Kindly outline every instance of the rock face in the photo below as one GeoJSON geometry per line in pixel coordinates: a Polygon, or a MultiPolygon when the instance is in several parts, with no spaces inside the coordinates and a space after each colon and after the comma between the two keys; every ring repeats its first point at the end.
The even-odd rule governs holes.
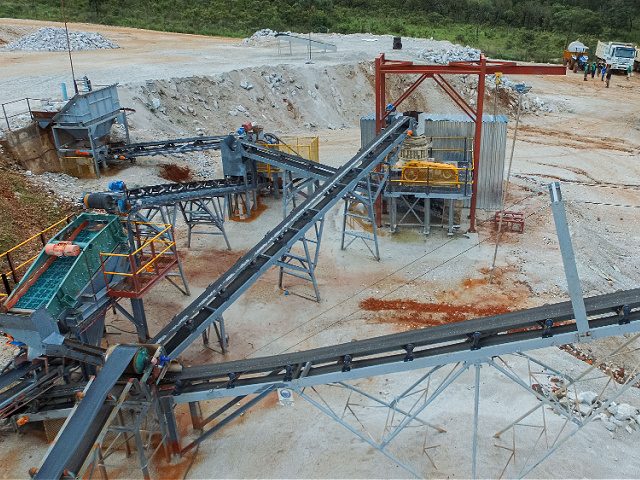
{"type": "MultiPolygon", "coordinates": [[[[40,29],[33,33],[25,36],[5,46],[4,50],[41,51],[63,51],[67,50],[67,37],[65,29],[59,28],[46,27],[40,29]]],[[[69,44],[72,51],[86,50],[109,49],[119,48],[118,45],[98,33],[94,32],[69,31],[69,44]]]]}

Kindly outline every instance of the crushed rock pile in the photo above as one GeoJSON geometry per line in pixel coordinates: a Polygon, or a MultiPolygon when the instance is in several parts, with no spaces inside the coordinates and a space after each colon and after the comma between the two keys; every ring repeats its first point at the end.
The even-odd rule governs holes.
{"type": "MultiPolygon", "coordinates": [[[[13,42],[8,44],[4,48],[5,50],[40,51],[63,51],[67,50],[67,38],[65,29],[61,28],[44,27],[31,34],[24,36],[13,42]]],[[[98,33],[94,32],[69,31],[69,43],[72,51],[84,50],[113,49],[120,48],[117,44],[98,33]]]]}
{"type": "Polygon", "coordinates": [[[241,44],[245,45],[250,46],[262,45],[266,43],[271,43],[275,40],[275,36],[278,32],[267,28],[256,31],[251,37],[244,38],[241,44]]]}
{"type": "Polygon", "coordinates": [[[566,411],[571,413],[579,418],[585,419],[593,416],[593,420],[599,420],[608,431],[614,433],[620,428],[631,434],[640,429],[640,410],[629,404],[610,401],[604,396],[592,391],[578,391],[567,389],[567,386],[561,378],[551,377],[548,382],[532,385],[533,390],[552,401],[557,403],[566,411]]]}
{"type": "Polygon", "coordinates": [[[427,49],[418,53],[418,57],[427,61],[427,62],[444,65],[450,62],[463,61],[470,61],[479,60],[481,51],[468,46],[452,45],[451,48],[445,49],[427,49]]]}
{"type": "MultiPolygon", "coordinates": [[[[492,97],[497,94],[507,105],[511,111],[515,112],[517,109],[519,94],[516,89],[517,82],[512,81],[507,76],[502,76],[500,85],[496,86],[495,75],[487,75],[486,80],[486,91],[488,96],[492,97]]],[[[523,113],[539,114],[542,113],[553,113],[561,110],[562,105],[541,98],[531,93],[524,93],[522,99],[522,104],[521,108],[523,113]]],[[[471,105],[475,103],[477,96],[477,76],[461,76],[460,80],[462,88],[462,92],[471,105]]]]}

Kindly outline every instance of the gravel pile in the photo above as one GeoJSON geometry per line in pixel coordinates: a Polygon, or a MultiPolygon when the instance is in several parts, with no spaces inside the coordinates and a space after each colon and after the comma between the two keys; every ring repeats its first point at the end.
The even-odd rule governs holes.
{"type": "Polygon", "coordinates": [[[257,31],[250,37],[244,39],[242,43],[244,45],[250,46],[261,45],[265,43],[269,43],[275,40],[275,35],[279,32],[266,28],[257,31]]]}
{"type": "Polygon", "coordinates": [[[605,396],[592,391],[575,391],[566,385],[564,380],[557,377],[550,377],[547,381],[543,380],[541,383],[532,385],[533,389],[539,394],[558,404],[567,412],[579,418],[586,419],[593,416],[593,420],[599,420],[608,431],[615,432],[619,429],[632,433],[640,429],[640,412],[635,406],[625,403],[608,402],[605,396]]]}
{"type": "Polygon", "coordinates": [[[440,64],[447,64],[450,62],[479,60],[480,56],[480,50],[475,49],[468,46],[464,47],[462,46],[454,45],[450,48],[446,49],[427,49],[418,53],[418,57],[431,63],[440,64]]]}
{"type": "MultiPolygon", "coordinates": [[[[500,87],[496,87],[495,75],[487,75],[486,80],[486,91],[488,96],[492,97],[497,94],[511,111],[515,112],[517,109],[519,94],[515,86],[521,82],[515,82],[504,76],[501,77],[500,87]]],[[[534,114],[557,112],[563,108],[563,104],[553,103],[548,99],[546,101],[531,93],[524,93],[522,99],[522,103],[521,108],[522,112],[534,114]]],[[[474,104],[477,97],[477,76],[462,76],[460,79],[463,94],[470,103],[474,104]]]]}
{"type": "MultiPolygon", "coordinates": [[[[46,27],[40,29],[33,33],[25,36],[5,46],[4,50],[41,51],[63,51],[67,50],[67,39],[65,29],[61,28],[46,27]]],[[[75,51],[82,50],[111,49],[119,48],[118,45],[98,33],[93,32],[69,31],[69,41],[71,49],[75,51]]]]}

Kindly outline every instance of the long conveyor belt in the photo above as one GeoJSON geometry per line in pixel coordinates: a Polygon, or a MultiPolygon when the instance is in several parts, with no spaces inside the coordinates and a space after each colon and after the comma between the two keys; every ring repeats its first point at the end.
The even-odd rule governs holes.
{"type": "MultiPolygon", "coordinates": [[[[188,402],[190,395],[206,392],[209,398],[241,395],[263,391],[266,387],[285,386],[292,381],[304,386],[421,368],[425,366],[460,361],[573,342],[578,340],[571,302],[564,302],[494,316],[378,337],[305,351],[258,358],[184,368],[180,373],[171,374],[163,379],[176,387],[164,393],[183,397],[188,402]]],[[[640,330],[640,288],[592,297],[585,299],[590,331],[585,340],[640,330]]]]}
{"type": "Polygon", "coordinates": [[[218,150],[220,147],[220,143],[226,136],[197,137],[174,139],[146,142],[134,143],[121,146],[110,146],[108,150],[108,157],[115,159],[132,159],[138,157],[160,155],[185,153],[198,151],[213,150],[218,150]]]}
{"type": "Polygon", "coordinates": [[[230,178],[226,179],[218,179],[181,183],[171,183],[139,187],[127,190],[127,199],[131,205],[137,207],[170,205],[179,201],[183,201],[202,198],[221,197],[230,194],[243,192],[255,188],[255,185],[246,182],[241,178],[230,178]]]}
{"type": "Polygon", "coordinates": [[[175,358],[185,349],[246,290],[269,268],[275,264],[317,221],[321,220],[328,210],[350,192],[393,152],[402,142],[410,125],[410,118],[402,117],[393,124],[387,127],[369,147],[359,152],[321,185],[311,196],[295,209],[276,227],[272,230],[253,248],[237,261],[235,265],[213,283],[154,337],[153,342],[162,344],[170,357],[175,358]]]}
{"type": "MultiPolygon", "coordinates": [[[[220,149],[220,143],[229,136],[211,136],[209,137],[196,137],[137,143],[120,146],[111,146],[108,151],[108,157],[116,159],[132,159],[138,157],[186,153],[190,152],[220,149]]],[[[297,155],[276,150],[267,146],[257,144],[244,140],[240,142],[243,148],[244,157],[260,162],[267,163],[274,167],[288,170],[306,177],[310,176],[317,179],[324,179],[334,174],[336,169],[304,158],[297,155]]]]}
{"type": "Polygon", "coordinates": [[[112,407],[105,402],[106,398],[131,362],[140,347],[133,345],[119,345],[111,352],[100,372],[95,378],[87,390],[82,400],[67,421],[48,451],[40,468],[34,478],[39,479],[57,479],[62,477],[64,472],[78,473],[109,416],[112,407]]]}

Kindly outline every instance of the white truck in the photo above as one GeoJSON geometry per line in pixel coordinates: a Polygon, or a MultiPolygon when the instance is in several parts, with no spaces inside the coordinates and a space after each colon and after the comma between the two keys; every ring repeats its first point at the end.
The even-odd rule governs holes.
{"type": "Polygon", "coordinates": [[[597,61],[601,64],[605,64],[610,65],[612,70],[619,70],[626,72],[629,66],[633,67],[636,54],[636,50],[633,44],[616,42],[604,42],[598,41],[596,51],[596,55],[597,61]]]}

